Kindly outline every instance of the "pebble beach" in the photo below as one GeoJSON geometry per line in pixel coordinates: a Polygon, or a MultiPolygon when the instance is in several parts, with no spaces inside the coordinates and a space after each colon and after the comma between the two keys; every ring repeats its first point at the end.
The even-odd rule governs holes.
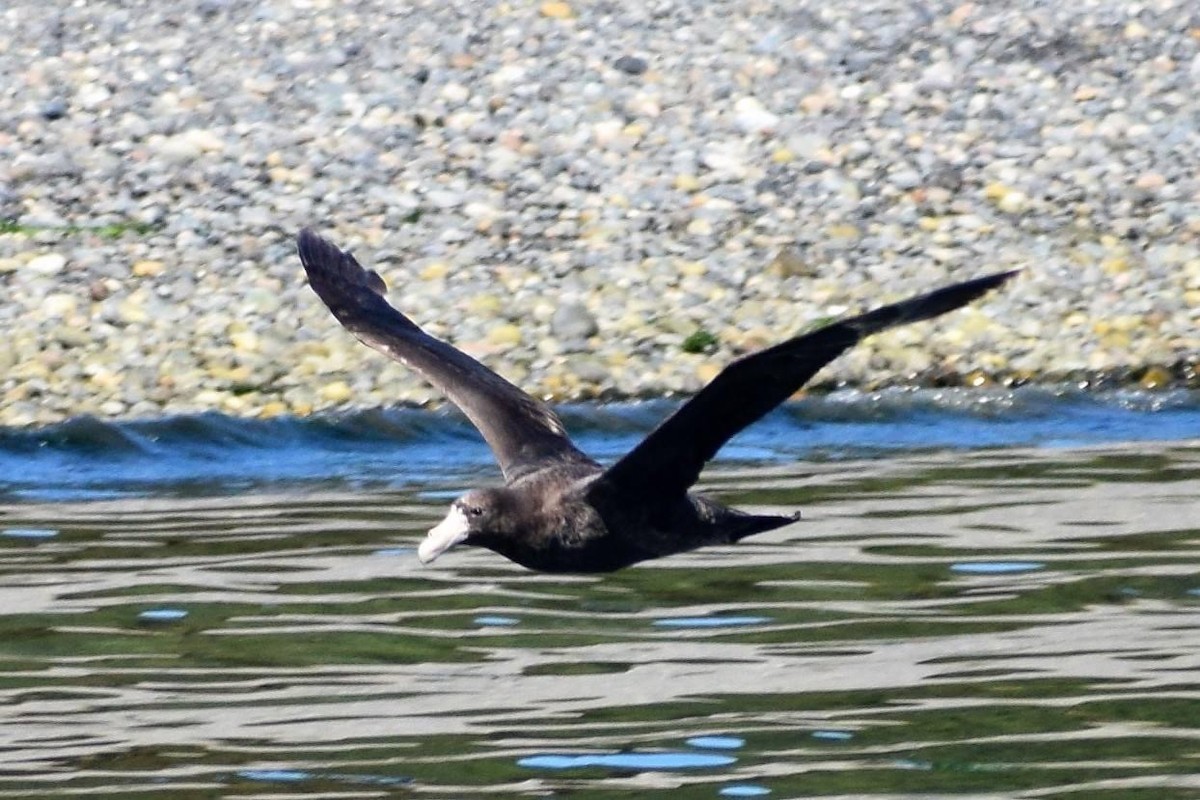
{"type": "Polygon", "coordinates": [[[161,3],[11,1],[0,19],[0,332],[0,426],[41,425],[81,415],[122,418],[211,411],[250,417],[441,401],[419,378],[346,334],[307,287],[293,244],[298,229],[312,227],[382,274],[392,302],[432,334],[450,340],[532,393],[559,402],[693,393],[731,359],[838,316],[995,270],[1022,269],[1017,281],[964,311],[874,337],[824,370],[818,385],[1079,383],[1200,388],[1200,11],[1192,0],[980,3],[808,2],[365,2],[201,0],[161,3]]]}

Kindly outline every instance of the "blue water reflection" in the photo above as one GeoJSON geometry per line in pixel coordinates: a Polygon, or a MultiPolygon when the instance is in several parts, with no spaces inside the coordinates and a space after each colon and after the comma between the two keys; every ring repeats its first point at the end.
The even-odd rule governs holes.
{"type": "Polygon", "coordinates": [[[550,754],[531,756],[519,759],[516,763],[523,767],[558,770],[591,767],[603,767],[644,771],[707,768],[727,766],[736,762],[735,757],[713,754],[685,752],[661,752],[657,753],[631,753],[568,755],[550,754]]]}
{"type": "Polygon", "coordinates": [[[963,574],[989,575],[1000,574],[1011,574],[1038,570],[1044,568],[1045,564],[1040,562],[1008,561],[980,561],[978,562],[962,562],[951,565],[951,571],[963,574]]]}
{"type": "Polygon", "coordinates": [[[760,624],[772,621],[770,617],[760,616],[712,616],[708,617],[671,617],[654,620],[653,625],[657,627],[706,629],[711,628],[744,626],[760,624]]]}
{"type": "Polygon", "coordinates": [[[699,736],[687,739],[686,743],[691,746],[706,749],[736,749],[744,746],[745,741],[742,737],[728,736],[699,736]]]}
{"type": "Polygon", "coordinates": [[[759,797],[769,795],[772,791],[765,787],[753,784],[736,784],[724,787],[718,792],[719,795],[729,797],[759,797]]]}
{"type": "Polygon", "coordinates": [[[49,539],[58,535],[58,530],[39,528],[8,528],[0,531],[0,535],[6,537],[16,539],[39,540],[49,539]]]}

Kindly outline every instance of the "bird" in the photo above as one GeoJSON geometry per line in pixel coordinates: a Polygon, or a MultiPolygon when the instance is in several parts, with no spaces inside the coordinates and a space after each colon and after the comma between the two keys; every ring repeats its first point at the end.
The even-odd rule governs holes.
{"type": "Polygon", "coordinates": [[[418,559],[426,565],[458,545],[484,547],[530,570],[555,573],[602,573],[709,545],[724,545],[795,522],[800,516],[747,513],[690,490],[706,464],[728,440],[792,396],[822,367],[868,335],[896,326],[930,319],[959,308],[1011,279],[1018,271],[999,272],[960,282],[830,323],[732,361],[628,452],[606,468],[576,447],[553,409],[451,344],[431,336],[385,300],[386,284],[375,271],[363,268],[353,256],[307,228],[297,236],[297,250],[311,287],[340,323],[361,342],[413,369],[443,394],[472,422],[489,446],[502,472],[503,485],[470,489],[452,503],[443,520],[430,529],[418,547],[418,559]]]}

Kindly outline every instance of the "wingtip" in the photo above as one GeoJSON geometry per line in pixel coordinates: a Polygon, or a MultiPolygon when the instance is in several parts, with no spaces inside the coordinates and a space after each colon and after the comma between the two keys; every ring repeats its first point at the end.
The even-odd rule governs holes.
{"type": "Polygon", "coordinates": [[[952,291],[957,289],[966,290],[967,299],[963,299],[963,304],[981,296],[1003,285],[1020,274],[1022,270],[1018,268],[990,274],[978,277],[957,285],[946,288],[952,291]]]}
{"type": "Polygon", "coordinates": [[[320,294],[321,290],[317,284],[323,285],[331,280],[361,286],[381,296],[386,294],[387,286],[379,274],[373,270],[364,269],[351,254],[316,233],[306,226],[297,233],[297,251],[310,283],[320,294]]]}
{"type": "Polygon", "coordinates": [[[311,228],[305,227],[298,232],[296,239],[297,251],[302,261],[307,265],[313,263],[317,258],[321,250],[330,250],[333,246],[311,228]]]}
{"type": "Polygon", "coordinates": [[[1022,272],[1021,268],[1008,270],[987,274],[973,280],[977,282],[999,285],[1017,276],[1022,272]]]}

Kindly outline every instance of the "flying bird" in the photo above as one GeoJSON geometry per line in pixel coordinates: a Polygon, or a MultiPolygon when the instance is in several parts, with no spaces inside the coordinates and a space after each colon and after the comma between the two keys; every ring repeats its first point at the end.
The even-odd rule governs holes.
{"type": "Polygon", "coordinates": [[[459,544],[485,547],[531,570],[596,574],[707,545],[727,544],[792,523],[798,516],[747,514],[690,490],[704,466],[730,438],[771,411],[800,389],[819,369],[865,337],[894,326],[930,319],[963,306],[1010,279],[1016,272],[1003,272],[965,281],[832,323],[734,361],[626,454],[606,468],[576,448],[552,409],[452,345],[429,335],[385,300],[386,285],[376,272],[364,269],[351,255],[307,229],[298,234],[298,251],[312,288],[345,328],[367,345],[412,368],[443,393],[468,417],[489,445],[503,473],[504,485],[470,490],[453,502],[444,519],[428,532],[418,549],[419,560],[427,564],[459,544]]]}

